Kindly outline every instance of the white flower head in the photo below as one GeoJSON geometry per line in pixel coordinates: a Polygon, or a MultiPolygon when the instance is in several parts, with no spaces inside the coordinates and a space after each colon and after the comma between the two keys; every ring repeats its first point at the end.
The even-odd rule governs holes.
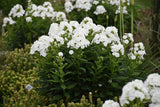
{"type": "Polygon", "coordinates": [[[124,48],[122,44],[120,43],[116,44],[114,42],[111,46],[111,51],[113,56],[118,57],[120,57],[120,53],[122,55],[124,55],[124,48]]]}
{"type": "Polygon", "coordinates": [[[26,17],[26,22],[32,22],[32,18],[30,17],[26,17]]]}
{"type": "Polygon", "coordinates": [[[73,50],[69,50],[69,54],[71,55],[75,52],[73,50]]]}
{"type": "Polygon", "coordinates": [[[11,10],[9,14],[9,17],[12,17],[10,16],[15,17],[20,17],[24,15],[25,11],[22,6],[23,5],[17,4],[11,9],[11,10]]]}
{"type": "Polygon", "coordinates": [[[3,27],[7,26],[7,24],[11,25],[17,23],[10,17],[5,17],[3,20],[3,26],[2,24],[3,27]]]}
{"type": "Polygon", "coordinates": [[[39,52],[41,56],[46,57],[47,53],[45,52],[48,50],[48,46],[49,47],[51,42],[53,42],[53,39],[51,37],[44,35],[40,37],[39,40],[35,41],[33,45],[32,45],[30,50],[30,54],[34,54],[37,50],[39,52]]]}
{"type": "Polygon", "coordinates": [[[149,96],[148,91],[143,82],[144,81],[138,80],[137,79],[131,82],[129,82],[123,87],[122,91],[122,94],[120,98],[121,107],[122,106],[126,104],[129,104],[129,101],[132,101],[136,99],[137,98],[138,98],[142,101],[146,99],[149,99],[149,96]]]}
{"type": "Polygon", "coordinates": [[[74,8],[71,2],[70,1],[66,1],[68,2],[65,2],[65,10],[67,13],[71,12],[74,8]]]}
{"type": "Polygon", "coordinates": [[[120,107],[119,103],[116,102],[112,100],[106,100],[102,106],[103,107],[120,107]]]}
{"type": "Polygon", "coordinates": [[[88,11],[91,9],[92,5],[91,1],[92,3],[92,0],[76,0],[76,2],[74,6],[76,8],[79,10],[85,9],[83,10],[88,11]]]}
{"type": "Polygon", "coordinates": [[[129,42],[134,42],[133,35],[130,33],[125,33],[122,39],[125,44],[129,44],[129,42]]]}
{"type": "Polygon", "coordinates": [[[160,75],[157,73],[154,73],[150,74],[147,78],[144,83],[147,88],[148,86],[149,90],[150,90],[155,87],[160,87],[160,75]]]}
{"type": "Polygon", "coordinates": [[[63,52],[59,52],[58,55],[59,56],[63,57],[63,52]]]}
{"type": "Polygon", "coordinates": [[[95,15],[103,14],[107,12],[106,11],[103,5],[98,5],[96,8],[96,10],[94,12],[95,15]]]}

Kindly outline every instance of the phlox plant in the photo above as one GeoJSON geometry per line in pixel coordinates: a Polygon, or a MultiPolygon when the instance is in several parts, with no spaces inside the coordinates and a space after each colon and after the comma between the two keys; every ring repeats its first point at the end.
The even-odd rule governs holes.
{"type": "Polygon", "coordinates": [[[93,102],[97,98],[102,98],[102,100],[116,96],[120,96],[122,86],[127,82],[133,80],[135,77],[143,79],[148,72],[148,71],[141,66],[144,60],[145,50],[143,43],[134,43],[133,35],[130,33],[125,33],[123,38],[119,38],[118,31],[117,27],[111,26],[106,28],[100,25],[96,25],[90,17],[85,17],[80,24],[76,21],[64,21],[59,24],[55,23],[52,23],[49,30],[48,35],[43,35],[37,40],[34,43],[31,47],[30,54],[34,54],[40,60],[37,64],[38,72],[40,78],[37,82],[43,86],[37,90],[42,94],[46,96],[51,97],[53,102],[58,101],[62,99],[66,102],[71,101],[77,101],[82,95],[86,95],[90,92],[92,92],[94,97],[93,102]]]}
{"type": "MultiPolygon", "coordinates": [[[[118,29],[121,23],[119,20],[121,16],[120,17],[120,13],[123,13],[124,22],[125,26],[125,30],[130,31],[130,24],[132,15],[131,14],[131,8],[134,8],[134,14],[137,14],[133,16],[137,21],[138,17],[137,11],[136,7],[135,9],[136,5],[132,6],[130,2],[134,0],[65,0],[64,6],[67,16],[68,19],[72,20],[76,20],[79,22],[80,22],[86,17],[90,17],[93,19],[94,23],[102,25],[106,27],[109,26],[116,26],[118,29]]],[[[135,31],[135,28],[134,29],[135,31]]]]}
{"type": "Polygon", "coordinates": [[[123,86],[122,93],[119,99],[119,101],[117,100],[116,102],[112,100],[106,100],[102,107],[147,107],[159,107],[160,105],[160,80],[160,75],[157,73],[151,73],[153,74],[149,74],[147,78],[144,82],[142,80],[136,79],[132,81],[127,83],[127,84],[123,86]]]}
{"type": "Polygon", "coordinates": [[[6,16],[3,20],[3,25],[2,25],[6,32],[8,32],[6,38],[6,39],[8,42],[8,46],[12,49],[16,48],[20,48],[24,47],[24,43],[30,44],[28,43],[33,43],[33,41],[37,40],[40,35],[43,35],[47,33],[49,29],[50,24],[54,22],[58,22],[66,19],[65,13],[61,12],[56,12],[52,6],[53,5],[49,2],[45,2],[41,5],[38,5],[34,4],[30,1],[28,1],[28,5],[25,10],[20,4],[16,4],[10,11],[7,18],[6,16]]]}

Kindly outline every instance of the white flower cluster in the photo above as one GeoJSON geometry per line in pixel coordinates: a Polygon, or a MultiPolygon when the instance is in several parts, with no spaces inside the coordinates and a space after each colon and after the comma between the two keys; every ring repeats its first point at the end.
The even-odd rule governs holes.
{"type": "MultiPolygon", "coordinates": [[[[118,30],[116,27],[112,26],[105,28],[103,26],[94,24],[92,19],[88,17],[87,17],[83,19],[81,23],[76,22],[78,21],[73,21],[67,22],[69,21],[63,21],[59,23],[61,24],[53,23],[51,25],[48,34],[51,39],[52,37],[54,44],[56,44],[58,46],[62,45],[67,44],[67,47],[73,49],[83,49],[93,44],[103,44],[104,47],[111,49],[111,51],[112,55],[116,57],[121,57],[119,56],[124,55],[124,48],[118,35],[118,30]]],[[[142,43],[139,43],[138,47],[138,51],[142,51],[142,49],[145,53],[144,47],[142,47],[142,43]]],[[[126,34],[128,39],[132,41],[133,37],[131,34],[126,34]]],[[[135,44],[135,49],[137,45],[138,44],[135,44]]],[[[139,52],[138,52],[139,55],[141,53],[139,52]]],[[[133,54],[137,55],[137,53],[136,53],[133,54]]],[[[135,51],[137,52],[137,50],[135,51]]]]}
{"type": "Polygon", "coordinates": [[[49,2],[44,2],[43,5],[36,6],[38,5],[33,4],[30,2],[26,12],[26,16],[30,15],[30,14],[34,17],[42,17],[40,18],[45,19],[47,17],[52,19],[61,20],[66,20],[66,16],[64,12],[58,12],[54,11],[54,8],[53,8],[51,3],[49,2]]]}
{"type": "Polygon", "coordinates": [[[93,1],[91,0],[76,0],[76,2],[74,6],[76,8],[79,10],[84,9],[85,11],[89,11],[90,10],[92,6],[91,2],[93,1]]]}
{"type": "Polygon", "coordinates": [[[22,6],[23,5],[17,4],[11,9],[11,10],[9,14],[9,17],[20,17],[24,15],[25,11],[22,6]]]}
{"type": "Polygon", "coordinates": [[[143,82],[144,81],[138,80],[137,79],[133,81],[128,83],[124,86],[122,90],[122,94],[120,98],[120,102],[121,106],[126,105],[124,104],[129,104],[129,101],[132,101],[136,99],[137,98],[138,98],[142,101],[146,99],[149,99],[148,91],[143,82]]]}
{"type": "Polygon", "coordinates": [[[120,107],[120,105],[116,102],[115,102],[112,100],[106,100],[104,104],[103,103],[102,107],[120,107]]]}
{"type": "Polygon", "coordinates": [[[33,45],[32,45],[30,50],[30,54],[34,54],[37,50],[39,52],[41,56],[45,57],[47,54],[46,52],[48,48],[49,47],[51,42],[53,42],[53,39],[51,37],[44,35],[40,37],[39,40],[35,41],[33,45]]]}
{"type": "Polygon", "coordinates": [[[71,0],[66,0],[64,7],[65,7],[65,11],[68,13],[72,11],[73,9],[77,9],[78,11],[83,10],[87,11],[86,12],[90,10],[91,10],[91,8],[93,5],[98,5],[98,6],[97,6],[95,11],[94,12],[95,15],[103,14],[106,13],[106,10],[103,5],[100,5],[97,4],[100,4],[100,1],[101,1],[102,4],[105,2],[102,0],[71,0]]]}
{"type": "Polygon", "coordinates": [[[66,18],[66,16],[64,12],[58,12],[54,11],[54,10],[50,2],[44,2],[44,4],[42,5],[37,6],[37,5],[31,3],[31,1],[29,1],[29,3],[27,4],[29,4],[26,10],[26,12],[20,4],[16,4],[11,10],[8,16],[10,16],[3,19],[3,25],[1,26],[5,27],[8,24],[13,24],[17,22],[15,21],[11,18],[17,17],[19,17],[17,18],[24,16],[25,14],[26,18],[26,22],[32,22],[32,20],[31,16],[34,17],[42,17],[40,18],[45,19],[47,17],[51,19],[51,22],[54,18],[54,20],[59,21],[64,21],[68,20],[66,18]]]}
{"type": "Polygon", "coordinates": [[[160,105],[160,75],[157,73],[152,73],[154,74],[150,74],[147,78],[144,83],[148,90],[151,98],[152,104],[150,104],[150,107],[160,107],[157,105],[160,105]]]}
{"type": "Polygon", "coordinates": [[[128,44],[131,42],[133,43],[134,41],[132,33],[125,33],[125,35],[123,37],[123,43],[128,44]]]}
{"type": "Polygon", "coordinates": [[[70,1],[66,1],[68,2],[65,2],[65,11],[68,13],[72,11],[74,7],[73,6],[71,2],[70,1]]]}
{"type": "Polygon", "coordinates": [[[32,18],[30,17],[26,17],[26,22],[32,22],[32,18]]]}
{"type": "Polygon", "coordinates": [[[96,14],[97,15],[106,13],[106,11],[103,5],[99,5],[96,7],[96,11],[95,9],[94,14],[96,14]]]}
{"type": "Polygon", "coordinates": [[[114,42],[111,46],[111,51],[113,56],[118,57],[120,57],[120,53],[122,55],[124,55],[124,47],[121,43],[115,44],[114,42]]]}
{"type": "Polygon", "coordinates": [[[134,44],[134,48],[131,48],[130,51],[131,51],[128,56],[130,57],[128,58],[135,60],[133,59],[139,58],[140,59],[144,59],[144,55],[146,54],[144,46],[142,42],[138,42],[140,43],[136,43],[134,44]]]}
{"type": "MultiPolygon", "coordinates": [[[[147,79],[143,82],[144,81],[140,80],[137,79],[131,82],[129,82],[124,86],[122,90],[122,94],[119,100],[120,101],[120,105],[122,106],[130,104],[130,102],[131,102],[137,99],[141,99],[139,100],[142,101],[142,102],[146,100],[147,101],[151,100],[152,103],[148,105],[150,106],[148,107],[160,107],[160,75],[158,73],[155,73],[148,75],[147,79]]],[[[108,100],[101,106],[104,107],[119,107],[119,104],[118,103],[113,101],[114,100],[108,100]]],[[[140,102],[135,102],[138,103],[140,102]]]]}
{"type": "Polygon", "coordinates": [[[130,5],[130,0],[108,0],[112,6],[113,5],[114,5],[118,7],[115,13],[115,14],[119,14],[120,13],[120,7],[122,2],[124,6],[122,8],[121,6],[122,10],[122,13],[127,14],[128,14],[127,7],[125,6],[129,5],[130,5]],[[125,4],[126,4],[127,5],[125,5],[125,4]]]}
{"type": "Polygon", "coordinates": [[[8,23],[9,24],[11,25],[17,23],[10,17],[5,17],[3,20],[3,25],[1,26],[5,27],[8,23]]]}

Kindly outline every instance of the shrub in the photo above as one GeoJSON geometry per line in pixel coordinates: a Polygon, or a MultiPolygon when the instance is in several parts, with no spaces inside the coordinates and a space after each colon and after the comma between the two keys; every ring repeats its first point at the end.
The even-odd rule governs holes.
{"type": "Polygon", "coordinates": [[[64,22],[59,23],[61,24],[53,23],[51,26],[49,32],[49,36],[42,36],[32,45],[30,53],[33,54],[37,51],[40,53],[40,60],[37,64],[39,71],[38,69],[39,78],[38,82],[42,84],[42,87],[38,89],[42,95],[53,96],[53,102],[58,101],[63,98],[65,102],[72,101],[77,101],[82,95],[86,95],[88,92],[92,92],[95,98],[102,98],[102,100],[116,96],[120,96],[122,86],[127,82],[132,80],[136,77],[144,79],[149,71],[145,69],[142,62],[144,61],[145,50],[142,42],[133,44],[133,37],[131,33],[126,33],[123,38],[119,38],[118,34],[118,30],[114,27],[109,27],[105,28],[99,25],[95,25],[92,20],[93,19],[86,17],[80,24],[76,21],[64,22]]]}
{"type": "Polygon", "coordinates": [[[25,45],[25,48],[23,49],[24,48],[20,49],[16,49],[13,51],[7,52],[6,57],[6,61],[5,59],[4,64],[5,64],[2,69],[8,71],[6,70],[11,70],[19,73],[23,73],[23,71],[27,71],[31,69],[34,69],[32,68],[36,65],[35,64],[37,61],[34,57],[29,54],[30,46],[31,45],[25,45]]]}
{"type": "MultiPolygon", "coordinates": [[[[30,84],[34,87],[33,89],[35,89],[35,87],[38,87],[38,85],[33,82],[38,79],[38,76],[36,72],[37,67],[36,69],[34,66],[37,61],[34,57],[29,54],[30,46],[31,45],[25,45],[25,48],[23,49],[16,49],[13,51],[9,52],[6,54],[6,58],[4,62],[5,65],[3,66],[1,71],[0,72],[0,79],[1,77],[0,84],[0,93],[2,94],[3,100],[4,101],[6,105],[4,106],[12,106],[16,105],[17,106],[22,104],[23,105],[25,100],[25,104],[34,104],[33,101],[39,103],[45,103],[42,101],[45,101],[43,96],[39,96],[37,92],[34,90],[32,90],[29,92],[24,88],[29,84],[30,84]],[[23,98],[24,100],[24,101],[22,100],[23,98]]],[[[2,101],[2,98],[1,99],[2,101]]]]}

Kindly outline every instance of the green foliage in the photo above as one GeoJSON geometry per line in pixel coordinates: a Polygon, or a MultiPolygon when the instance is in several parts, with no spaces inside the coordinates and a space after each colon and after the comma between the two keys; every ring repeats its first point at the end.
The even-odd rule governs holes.
{"type": "Polygon", "coordinates": [[[39,87],[33,82],[38,79],[38,76],[36,72],[36,67],[35,69],[34,65],[37,61],[34,57],[29,54],[30,46],[31,45],[25,45],[25,48],[23,49],[16,49],[13,51],[9,52],[6,54],[6,58],[4,62],[5,65],[3,66],[1,71],[0,72],[0,94],[2,95],[1,100],[3,99],[4,105],[8,107],[9,106],[16,106],[16,107],[24,104],[25,101],[25,105],[31,104],[35,104],[32,102],[41,103],[42,103],[42,98],[45,102],[44,97],[41,96],[41,98],[35,90],[31,90],[31,92],[27,92],[27,91],[25,88],[27,84],[31,84],[34,87],[39,87]]]}
{"type": "Polygon", "coordinates": [[[30,45],[25,45],[25,46],[24,50],[23,48],[21,49],[16,49],[13,51],[7,53],[6,56],[6,60],[4,62],[5,65],[3,66],[3,70],[12,70],[16,72],[22,73],[23,71],[27,71],[31,69],[33,69],[34,65],[37,61],[37,59],[36,59],[31,55],[29,53],[30,49],[30,45]]]}
{"type": "Polygon", "coordinates": [[[2,10],[4,15],[7,16],[9,13],[11,9],[14,5],[19,4],[23,5],[24,9],[27,7],[27,0],[12,0],[14,1],[10,0],[0,0],[0,10],[2,10]]]}

